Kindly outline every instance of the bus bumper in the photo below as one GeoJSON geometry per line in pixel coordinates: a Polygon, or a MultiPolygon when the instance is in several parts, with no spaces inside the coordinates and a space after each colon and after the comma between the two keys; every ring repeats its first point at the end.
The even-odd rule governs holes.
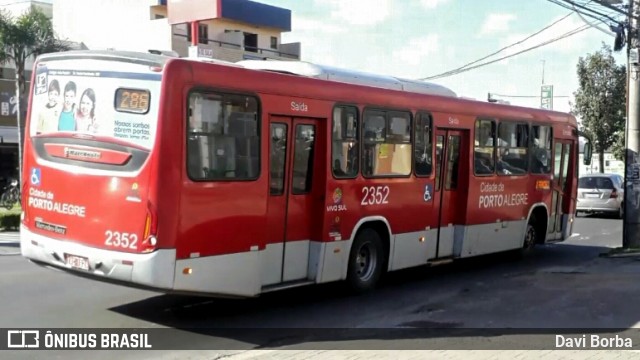
{"type": "Polygon", "coordinates": [[[21,224],[20,236],[21,250],[22,257],[56,267],[65,269],[83,275],[90,275],[99,280],[121,282],[163,290],[169,290],[173,289],[176,253],[175,249],[163,249],[147,254],[136,254],[100,249],[69,241],[61,241],[34,233],[21,224]],[[73,262],[74,266],[65,260],[70,256],[87,260],[73,262]],[[78,267],[78,264],[87,265],[89,265],[78,267]]]}

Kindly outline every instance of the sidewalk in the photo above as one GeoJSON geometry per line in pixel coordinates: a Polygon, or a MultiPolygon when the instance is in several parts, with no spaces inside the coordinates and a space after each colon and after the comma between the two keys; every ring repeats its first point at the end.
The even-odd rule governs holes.
{"type": "Polygon", "coordinates": [[[13,243],[19,243],[19,237],[20,233],[17,231],[0,231],[0,244],[13,243]]]}
{"type": "Polygon", "coordinates": [[[451,350],[411,350],[389,351],[359,350],[347,350],[343,351],[335,350],[324,351],[320,350],[312,351],[280,350],[252,350],[224,356],[224,358],[232,360],[272,360],[308,360],[341,359],[355,360],[392,359],[444,359],[448,360],[457,359],[487,359],[516,359],[520,360],[529,359],[626,359],[638,358],[639,354],[637,350],[554,350],[491,350],[473,351],[451,350]]]}

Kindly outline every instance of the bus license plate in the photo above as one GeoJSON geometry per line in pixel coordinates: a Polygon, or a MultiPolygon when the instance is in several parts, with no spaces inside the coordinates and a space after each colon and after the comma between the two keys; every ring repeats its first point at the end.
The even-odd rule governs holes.
{"type": "Polygon", "coordinates": [[[88,258],[78,256],[74,255],[65,254],[66,256],[66,264],[71,267],[73,268],[85,270],[89,270],[89,263],[88,258]]]}

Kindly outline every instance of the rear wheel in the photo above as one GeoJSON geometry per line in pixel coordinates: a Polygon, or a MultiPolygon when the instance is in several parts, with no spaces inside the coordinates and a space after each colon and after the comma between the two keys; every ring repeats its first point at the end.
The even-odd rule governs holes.
{"type": "Polygon", "coordinates": [[[347,278],[347,282],[351,290],[358,293],[364,292],[373,289],[378,281],[382,273],[384,251],[382,246],[382,242],[379,234],[374,229],[366,228],[359,232],[354,241],[350,251],[347,278]]]}

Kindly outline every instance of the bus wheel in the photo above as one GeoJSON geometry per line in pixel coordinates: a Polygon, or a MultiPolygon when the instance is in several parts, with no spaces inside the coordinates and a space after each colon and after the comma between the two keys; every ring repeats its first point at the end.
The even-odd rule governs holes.
{"type": "Polygon", "coordinates": [[[529,221],[527,225],[523,246],[521,250],[521,255],[525,256],[531,254],[536,244],[537,237],[538,235],[536,227],[535,219],[533,216],[529,221]]]}
{"type": "Polygon", "coordinates": [[[364,228],[356,237],[353,243],[349,257],[347,280],[349,286],[351,290],[357,293],[365,292],[374,288],[382,273],[383,259],[383,248],[380,236],[375,230],[368,228],[364,228]]]}

